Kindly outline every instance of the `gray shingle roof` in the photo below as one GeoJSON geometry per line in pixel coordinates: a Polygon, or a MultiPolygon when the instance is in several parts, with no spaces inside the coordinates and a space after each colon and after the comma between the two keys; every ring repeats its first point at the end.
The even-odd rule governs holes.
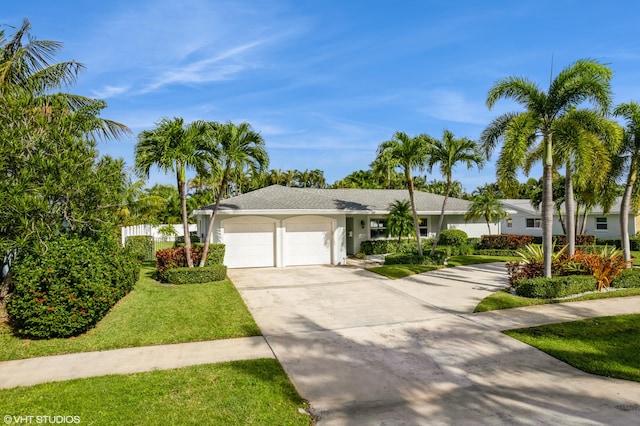
{"type": "MultiPolygon", "coordinates": [[[[397,200],[409,200],[408,190],[348,189],[334,189],[296,188],[274,185],[221,201],[219,208],[219,214],[232,214],[273,211],[273,213],[280,212],[294,211],[298,213],[307,212],[311,214],[321,212],[328,213],[332,212],[377,213],[387,213],[389,204],[397,200]]],[[[415,198],[418,211],[422,214],[439,214],[445,197],[416,190],[415,198]]],[[[447,204],[446,213],[463,213],[467,211],[470,205],[469,201],[449,197],[447,204]]],[[[213,204],[196,210],[194,214],[202,213],[213,208],[213,204]]]]}

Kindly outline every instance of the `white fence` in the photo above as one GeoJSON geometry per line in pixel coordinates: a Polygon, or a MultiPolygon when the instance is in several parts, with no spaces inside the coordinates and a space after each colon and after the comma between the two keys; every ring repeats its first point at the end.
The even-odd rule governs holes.
{"type": "MultiPolygon", "coordinates": [[[[121,228],[121,240],[123,247],[127,237],[136,236],[152,236],[155,241],[174,241],[176,236],[183,236],[183,224],[165,225],[154,225],[145,224],[141,225],[135,225],[121,228]],[[173,226],[176,235],[167,236],[160,233],[160,229],[167,226],[173,226]]],[[[197,224],[189,224],[189,232],[197,232],[197,224]]]]}

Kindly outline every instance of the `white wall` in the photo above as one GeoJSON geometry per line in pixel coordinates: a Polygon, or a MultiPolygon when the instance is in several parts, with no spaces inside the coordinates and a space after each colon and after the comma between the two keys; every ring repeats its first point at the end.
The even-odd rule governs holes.
{"type": "MultiPolygon", "coordinates": [[[[159,229],[168,225],[157,225],[143,224],[141,225],[136,225],[121,228],[121,235],[122,245],[124,246],[127,237],[136,236],[151,236],[155,239],[164,239],[167,241],[175,241],[175,236],[168,236],[162,235],[159,231],[159,229]]],[[[175,231],[177,236],[183,236],[183,224],[173,224],[172,226],[175,231]]],[[[189,224],[189,232],[194,232],[198,230],[197,224],[189,224]]]]}
{"type": "MultiPolygon", "coordinates": [[[[593,235],[597,238],[608,239],[617,239],[621,238],[620,223],[620,215],[612,213],[607,215],[597,214],[590,214],[587,219],[587,224],[583,233],[589,235],[593,235]],[[605,217],[607,220],[607,230],[598,230],[596,223],[597,217],[605,217]]],[[[512,228],[506,227],[506,220],[502,220],[502,234],[508,234],[542,236],[542,228],[526,228],[526,218],[536,218],[536,216],[519,213],[517,214],[512,214],[512,228]]],[[[561,235],[564,233],[558,216],[554,214],[553,235],[561,235]]],[[[631,214],[629,217],[629,235],[635,235],[637,231],[635,217],[631,214]]],[[[578,218],[579,226],[582,227],[582,218],[578,218]]]]}

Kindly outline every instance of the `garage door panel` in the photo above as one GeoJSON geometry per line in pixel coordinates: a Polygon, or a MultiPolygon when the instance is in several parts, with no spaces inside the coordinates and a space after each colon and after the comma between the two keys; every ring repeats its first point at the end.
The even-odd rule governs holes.
{"type": "Polygon", "coordinates": [[[285,233],[285,265],[289,266],[300,265],[327,264],[331,264],[331,231],[332,227],[330,221],[318,221],[314,222],[292,222],[286,224],[285,233]]]}
{"type": "Polygon", "coordinates": [[[274,246],[275,240],[274,235],[275,227],[273,223],[232,223],[224,225],[225,263],[229,268],[250,267],[269,267],[275,265],[274,246]]]}

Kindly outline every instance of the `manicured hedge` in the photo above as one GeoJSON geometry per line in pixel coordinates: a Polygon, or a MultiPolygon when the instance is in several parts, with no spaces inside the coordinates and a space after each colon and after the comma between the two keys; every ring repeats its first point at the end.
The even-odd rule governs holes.
{"type": "Polygon", "coordinates": [[[640,288],[640,269],[636,268],[631,268],[625,270],[618,275],[612,283],[611,286],[617,288],[640,288]]]}
{"type": "MultiPolygon", "coordinates": [[[[174,241],[174,248],[181,247],[179,246],[184,246],[185,242],[185,240],[184,236],[177,236],[174,241]]],[[[200,243],[200,240],[197,234],[197,232],[191,232],[190,235],[190,240],[191,244],[200,243]]]]}
{"type": "MultiPolygon", "coordinates": [[[[401,241],[400,247],[398,247],[397,239],[390,239],[370,240],[362,241],[360,245],[360,251],[366,255],[394,253],[406,253],[417,252],[417,241],[413,238],[408,238],[401,241]]],[[[423,250],[429,248],[433,242],[433,238],[422,238],[421,242],[423,250]]]]}
{"type": "Polygon", "coordinates": [[[154,246],[152,236],[131,236],[126,238],[125,243],[125,247],[129,249],[131,252],[139,261],[152,260],[154,259],[154,254],[153,250],[154,246]]]}
{"type": "Polygon", "coordinates": [[[509,234],[502,234],[498,235],[483,235],[479,249],[504,250],[519,250],[532,243],[534,236],[509,234]]]}
{"type": "MultiPolygon", "coordinates": [[[[166,283],[167,279],[165,275],[166,271],[175,268],[187,267],[187,259],[184,247],[179,247],[175,248],[170,248],[156,251],[156,267],[158,278],[166,283]]],[[[205,267],[218,265],[222,264],[224,258],[225,250],[224,244],[211,244],[209,247],[209,252],[205,263],[205,267]]],[[[191,253],[191,257],[195,266],[199,265],[202,255],[202,244],[197,244],[192,247],[191,253]]]]}
{"type": "MultiPolygon", "coordinates": [[[[586,246],[596,244],[596,240],[595,236],[586,234],[575,235],[575,245],[586,246]]],[[[553,241],[555,245],[561,247],[566,245],[566,235],[553,235],[553,241]]]]}
{"type": "Polygon", "coordinates": [[[518,281],[515,284],[515,293],[522,297],[547,299],[564,297],[590,291],[595,291],[597,287],[597,280],[592,276],[575,276],[569,276],[546,278],[541,277],[518,281]]]}
{"type": "Polygon", "coordinates": [[[91,328],[125,295],[132,289],[138,278],[140,265],[136,258],[113,239],[94,240],[63,235],[47,242],[47,251],[41,252],[22,250],[19,258],[13,265],[11,273],[14,290],[7,302],[7,309],[14,332],[19,336],[38,339],[58,337],[67,337],[77,335],[91,328]]]}
{"type": "Polygon", "coordinates": [[[448,230],[443,230],[440,234],[438,242],[439,244],[451,246],[456,246],[466,244],[468,237],[467,233],[461,230],[453,229],[446,229],[448,230]]]}
{"type": "Polygon", "coordinates": [[[164,275],[168,283],[173,284],[196,284],[220,281],[224,280],[227,275],[227,267],[223,265],[212,265],[214,266],[189,268],[180,267],[167,270],[164,275]]]}

